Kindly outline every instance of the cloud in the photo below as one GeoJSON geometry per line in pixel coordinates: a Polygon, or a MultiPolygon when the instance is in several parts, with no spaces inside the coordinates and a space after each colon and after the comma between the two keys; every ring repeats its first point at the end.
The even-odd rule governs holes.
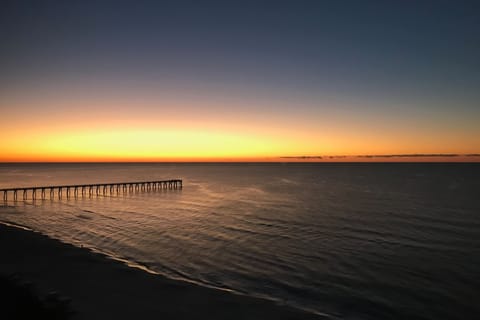
{"type": "Polygon", "coordinates": [[[282,156],[279,158],[286,159],[321,159],[324,157],[320,156],[282,156]]]}
{"type": "Polygon", "coordinates": [[[282,156],[279,158],[286,159],[292,159],[307,160],[318,159],[316,160],[323,159],[330,159],[353,158],[366,158],[370,159],[375,158],[409,158],[432,157],[443,157],[441,158],[450,157],[459,157],[463,156],[470,157],[480,157],[480,153],[465,154],[449,153],[432,154],[430,153],[420,153],[418,154],[395,154],[361,155],[348,156],[344,155],[339,155],[323,156],[319,155],[313,156],[308,156],[304,155],[300,156],[282,156]]]}
{"type": "Polygon", "coordinates": [[[364,158],[401,158],[420,157],[454,157],[463,156],[460,154],[388,154],[386,155],[358,155],[355,157],[364,158]]]}
{"type": "Polygon", "coordinates": [[[346,158],[348,157],[344,155],[336,155],[334,156],[328,156],[325,158],[331,159],[346,158]]]}

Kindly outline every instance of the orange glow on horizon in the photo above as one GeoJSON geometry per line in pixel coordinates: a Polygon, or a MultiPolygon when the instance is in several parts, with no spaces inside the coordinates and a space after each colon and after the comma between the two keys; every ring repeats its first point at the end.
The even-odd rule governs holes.
{"type": "MultiPolygon", "coordinates": [[[[479,161],[479,157],[466,156],[440,157],[363,158],[355,156],[369,154],[379,155],[398,154],[474,154],[480,152],[480,145],[474,131],[447,131],[440,128],[418,125],[414,122],[408,127],[394,119],[389,122],[381,118],[372,126],[372,119],[365,120],[351,115],[326,114],[318,115],[313,114],[250,112],[243,111],[241,101],[230,102],[241,111],[237,113],[226,112],[221,102],[160,100],[150,101],[122,101],[103,99],[77,100],[57,99],[49,104],[50,100],[28,98],[17,100],[4,99],[0,124],[2,136],[0,140],[0,162],[216,162],[220,161],[259,162],[336,162],[353,161],[357,162],[400,161],[479,161]],[[21,112],[28,107],[32,111],[28,113],[21,112]],[[319,155],[323,158],[300,157],[319,155]],[[48,108],[53,108],[59,112],[53,112],[48,108]],[[328,157],[342,155],[347,157],[328,157]]],[[[258,102],[258,111],[271,108],[266,102],[258,102]]]]}
{"type": "MultiPolygon", "coordinates": [[[[373,154],[380,155],[395,154],[435,153],[431,149],[421,153],[422,148],[401,148],[401,152],[391,149],[388,142],[378,138],[374,146],[348,135],[323,138],[321,134],[296,133],[278,131],[273,134],[266,134],[244,131],[230,131],[171,128],[155,129],[149,128],[141,129],[137,127],[126,130],[114,127],[109,129],[71,130],[60,129],[48,131],[15,133],[0,142],[0,162],[219,162],[223,161],[246,162],[336,162],[353,161],[357,162],[404,161],[479,161],[480,157],[469,156],[439,157],[364,158],[356,155],[373,154]],[[374,151],[367,153],[363,150],[374,151]],[[335,157],[339,155],[346,157],[335,157]]],[[[462,154],[476,153],[466,149],[462,154]]]]}

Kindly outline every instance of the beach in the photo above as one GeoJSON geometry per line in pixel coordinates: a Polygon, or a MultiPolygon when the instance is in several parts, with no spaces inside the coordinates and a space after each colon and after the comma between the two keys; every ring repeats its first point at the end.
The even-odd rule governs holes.
{"type": "Polygon", "coordinates": [[[0,275],[16,275],[25,281],[31,282],[41,295],[56,292],[63,297],[70,299],[71,308],[74,313],[73,319],[196,319],[317,319],[321,317],[285,306],[278,305],[271,301],[244,296],[220,290],[212,289],[181,281],[176,281],[132,267],[86,248],[81,248],[55,240],[39,233],[10,226],[0,225],[0,250],[1,254],[0,275]]]}

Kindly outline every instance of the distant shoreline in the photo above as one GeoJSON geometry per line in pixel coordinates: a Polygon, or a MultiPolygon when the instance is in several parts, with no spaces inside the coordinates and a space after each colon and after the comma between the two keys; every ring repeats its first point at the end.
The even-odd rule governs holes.
{"type": "Polygon", "coordinates": [[[475,163],[480,162],[480,153],[405,153],[383,154],[351,154],[347,155],[343,154],[324,155],[318,154],[314,155],[304,154],[259,156],[205,157],[186,157],[182,158],[166,157],[149,158],[121,157],[95,157],[69,158],[65,157],[51,158],[47,157],[41,158],[28,158],[5,156],[0,159],[0,163],[92,163],[96,164],[105,163],[118,163],[122,164],[131,163],[146,163],[150,164],[157,163],[173,164],[183,163],[187,164],[208,163],[216,164],[227,163],[431,163],[453,163],[460,162],[475,163]]]}
{"type": "Polygon", "coordinates": [[[291,158],[287,157],[282,160],[272,161],[0,161],[0,165],[32,165],[43,164],[48,165],[77,164],[86,165],[93,164],[91,165],[111,164],[126,165],[130,164],[137,165],[163,164],[168,165],[216,165],[243,164],[247,165],[262,164],[480,164],[480,156],[472,158],[467,160],[462,160],[463,158],[452,157],[456,161],[446,161],[442,159],[437,159],[434,161],[420,161],[417,159],[414,161],[405,161],[407,160],[398,161],[388,157],[381,157],[377,159],[383,159],[373,161],[368,158],[360,158],[364,160],[358,161],[347,160],[341,161],[333,161],[326,159],[322,161],[315,160],[307,160],[310,158],[291,158]]]}

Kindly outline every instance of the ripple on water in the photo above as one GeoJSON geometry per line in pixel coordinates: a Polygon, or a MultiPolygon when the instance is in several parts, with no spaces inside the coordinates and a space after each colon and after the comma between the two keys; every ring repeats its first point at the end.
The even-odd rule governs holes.
{"type": "Polygon", "coordinates": [[[70,242],[81,243],[136,262],[165,275],[247,294],[266,297],[306,309],[352,319],[465,319],[480,311],[474,299],[480,290],[480,279],[477,268],[480,263],[480,204],[476,193],[480,190],[480,166],[455,166],[449,167],[421,165],[308,165],[248,165],[172,166],[151,164],[139,166],[129,165],[75,165],[37,170],[0,167],[3,181],[39,184],[49,176],[52,182],[71,183],[70,179],[84,181],[101,176],[106,180],[141,180],[145,178],[171,176],[184,178],[184,190],[138,193],[126,195],[9,204],[0,208],[0,219],[24,225],[70,242]]]}

